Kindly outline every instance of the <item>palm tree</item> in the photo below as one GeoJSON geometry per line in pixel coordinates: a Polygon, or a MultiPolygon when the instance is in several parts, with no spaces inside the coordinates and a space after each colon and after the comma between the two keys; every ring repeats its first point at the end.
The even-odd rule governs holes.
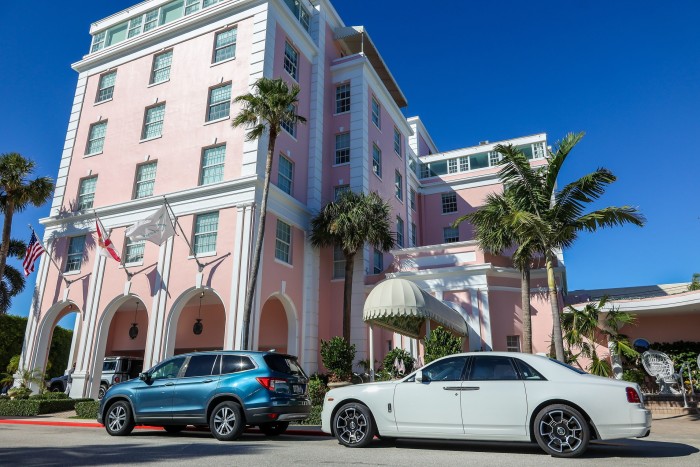
{"type": "MultiPolygon", "coordinates": [[[[12,298],[22,292],[25,286],[25,278],[20,271],[13,266],[8,264],[5,268],[2,280],[0,280],[0,314],[6,314],[10,307],[12,298]]],[[[24,258],[26,247],[23,241],[11,240],[8,252],[8,256],[13,257],[20,260],[24,258]]]]}
{"type": "Polygon", "coordinates": [[[501,255],[505,250],[515,247],[516,249],[512,256],[513,263],[521,273],[521,299],[523,326],[523,352],[532,353],[532,336],[530,294],[530,275],[532,258],[536,251],[532,239],[517,237],[516,232],[512,227],[514,214],[518,212],[517,201],[513,191],[507,189],[501,194],[492,193],[487,196],[486,201],[478,210],[460,217],[453,223],[454,227],[465,221],[471,223],[475,230],[475,237],[482,249],[496,255],[501,255]]]}
{"type": "Polygon", "coordinates": [[[350,191],[342,193],[336,201],[326,204],[322,209],[311,221],[310,243],[316,247],[338,246],[342,249],[345,260],[344,293],[343,298],[343,338],[350,343],[351,302],[354,262],[356,254],[363,248],[366,243],[381,251],[387,251],[395,246],[395,239],[391,229],[390,216],[391,206],[377,194],[373,192],[367,195],[350,191]]]}
{"type": "Polygon", "coordinates": [[[606,186],[616,181],[616,177],[608,169],[600,168],[568,184],[560,192],[556,189],[558,175],[570,152],[583,137],[583,133],[574,134],[570,133],[557,144],[554,152],[549,151],[548,164],[538,167],[532,167],[524,154],[512,145],[497,145],[494,150],[504,155],[499,176],[506,189],[512,190],[518,201],[518,211],[513,216],[513,227],[521,239],[529,239],[544,256],[547,272],[549,296],[553,320],[553,341],[557,360],[564,361],[564,352],[560,317],[561,313],[554,271],[558,251],[573,245],[582,231],[594,232],[601,228],[630,224],[643,227],[646,219],[636,208],[629,206],[603,208],[584,214],[585,207],[599,198],[604,193],[606,186]]]}
{"type": "Polygon", "coordinates": [[[35,162],[16,153],[8,153],[0,155],[0,208],[5,216],[3,225],[2,236],[0,240],[0,278],[4,278],[7,259],[11,243],[11,231],[14,212],[21,212],[30,204],[37,207],[48,201],[54,191],[54,183],[50,177],[41,177],[33,179],[28,179],[34,172],[36,166],[35,162]]]}
{"type": "Polygon", "coordinates": [[[693,291],[700,290],[700,273],[694,273],[692,277],[691,283],[688,285],[687,290],[689,291],[693,291]]]}
{"type": "Polygon", "coordinates": [[[269,191],[271,169],[274,157],[276,140],[281,131],[283,123],[294,126],[306,122],[305,118],[296,114],[296,106],[300,87],[295,84],[290,88],[284,80],[278,79],[260,78],[253,86],[253,92],[236,97],[234,102],[242,104],[242,108],[232,123],[233,127],[244,126],[250,128],[246,135],[246,141],[258,140],[269,133],[262,197],[260,208],[260,217],[256,242],[248,282],[243,313],[243,332],[242,349],[248,349],[249,325],[257,279],[265,229],[267,202],[269,191]]]}

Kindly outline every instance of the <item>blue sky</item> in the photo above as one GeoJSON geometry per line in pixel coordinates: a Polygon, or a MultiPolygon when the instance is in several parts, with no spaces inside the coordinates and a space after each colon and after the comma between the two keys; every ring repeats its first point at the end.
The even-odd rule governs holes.
{"type": "MultiPolygon", "coordinates": [[[[630,204],[639,207],[649,220],[644,228],[624,227],[581,236],[575,246],[565,252],[570,289],[614,287],[688,281],[694,272],[700,272],[700,212],[696,180],[700,167],[698,146],[700,97],[700,3],[695,0],[653,1],[534,0],[421,2],[408,0],[337,0],[334,4],[347,25],[365,25],[407,98],[406,116],[420,115],[441,151],[546,131],[552,143],[570,131],[585,131],[587,136],[572,153],[560,178],[561,185],[604,165],[619,177],[597,206],[630,204]]],[[[19,152],[38,161],[40,175],[56,176],[77,76],[70,66],[87,52],[90,43],[89,24],[137,2],[72,0],[65,2],[10,2],[4,5],[0,42],[1,86],[0,152],[19,152]]],[[[47,206],[26,211],[16,218],[12,236],[28,240],[29,232],[25,225],[49,214],[47,206]]],[[[13,314],[27,315],[35,274],[30,277],[26,292],[14,300],[13,314]]]]}

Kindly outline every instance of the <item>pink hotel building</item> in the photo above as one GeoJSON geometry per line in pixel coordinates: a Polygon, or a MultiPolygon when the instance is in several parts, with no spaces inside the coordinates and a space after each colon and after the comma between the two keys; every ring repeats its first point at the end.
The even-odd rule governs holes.
{"type": "MultiPolygon", "coordinates": [[[[68,314],[77,313],[71,360],[76,363],[72,396],[97,396],[104,356],[121,355],[142,357],[147,367],[173,354],[194,350],[240,348],[242,310],[262,188],[267,141],[245,141],[245,130],[231,127],[231,118],[238,110],[232,99],[251,90],[252,84],[263,75],[301,85],[298,110],[309,122],[286,129],[277,140],[264,248],[251,327],[252,348],[270,349],[297,354],[307,372],[323,371],[319,355],[320,341],[342,333],[343,258],[332,248],[318,250],[309,245],[309,219],[342,190],[375,191],[390,203],[399,247],[387,254],[365,248],[353,274],[352,340],[358,347],[358,360],[370,356],[368,326],[363,320],[363,304],[376,283],[386,278],[404,278],[450,306],[466,330],[465,349],[518,350],[521,342],[520,277],[506,257],[495,257],[478,249],[468,225],[449,227],[457,217],[480,206],[486,194],[499,189],[494,143],[440,153],[419,117],[405,118],[401,110],[408,102],[364,28],[346,26],[328,0],[148,0],[92,24],[90,52],[72,67],[79,73],[50,216],[41,220],[46,232],[43,239],[61,272],[44,256],[39,267],[35,296],[27,327],[22,362],[24,367],[44,369],[55,323],[68,314]],[[125,228],[161,208],[166,197],[180,226],[178,234],[161,245],[127,242],[125,228]],[[123,264],[96,254],[95,212],[123,256],[123,264]],[[192,331],[197,319],[203,326],[199,334],[192,331]]],[[[420,335],[403,335],[375,326],[371,352],[377,360],[396,345],[418,354],[420,335]]],[[[533,294],[533,322],[535,351],[547,350],[551,324],[550,307],[544,294],[533,294]]],[[[546,135],[540,134],[505,141],[521,147],[537,165],[545,163],[546,135]]],[[[542,269],[532,273],[532,291],[542,291],[546,280],[542,269]]],[[[557,279],[565,286],[563,261],[557,279]]]]}

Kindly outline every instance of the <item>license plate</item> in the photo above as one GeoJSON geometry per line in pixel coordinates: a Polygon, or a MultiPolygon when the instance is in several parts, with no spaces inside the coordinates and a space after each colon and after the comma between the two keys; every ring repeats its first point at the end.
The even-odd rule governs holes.
{"type": "Polygon", "coordinates": [[[292,387],[293,393],[296,394],[302,394],[304,393],[304,389],[303,385],[295,384],[293,384],[292,387]]]}

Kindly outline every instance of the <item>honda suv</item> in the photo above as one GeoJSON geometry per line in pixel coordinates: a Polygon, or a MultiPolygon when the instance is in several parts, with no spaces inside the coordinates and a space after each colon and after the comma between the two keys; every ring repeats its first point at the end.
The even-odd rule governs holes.
{"type": "Polygon", "coordinates": [[[217,440],[228,441],[238,438],[246,426],[258,426],[261,432],[269,436],[279,435],[287,429],[290,421],[307,419],[311,405],[307,390],[308,378],[294,356],[272,352],[212,351],[173,356],[132,380],[110,387],[100,402],[97,421],[105,425],[106,431],[113,436],[129,435],[135,425],[144,424],[162,426],[169,433],[181,432],[187,425],[207,426],[217,440]]]}

